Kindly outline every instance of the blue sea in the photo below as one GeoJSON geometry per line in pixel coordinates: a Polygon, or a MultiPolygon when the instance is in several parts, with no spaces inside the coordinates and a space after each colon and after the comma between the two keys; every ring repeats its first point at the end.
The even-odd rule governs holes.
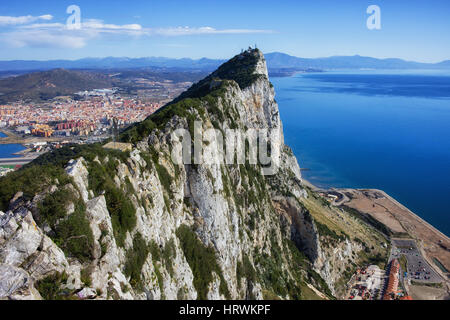
{"type": "Polygon", "coordinates": [[[445,234],[450,234],[450,72],[422,71],[339,71],[320,73],[301,74],[287,78],[271,78],[275,87],[287,144],[291,146],[302,168],[311,169],[303,172],[303,176],[314,184],[325,187],[377,188],[385,191],[445,234]]]}
{"type": "MultiPolygon", "coordinates": [[[[13,154],[16,153],[25,149],[22,145],[18,144],[8,144],[4,145],[0,145],[0,158],[6,158],[19,157],[16,155],[13,154]]],[[[0,133],[0,138],[5,137],[7,136],[1,132],[0,133]]]]}

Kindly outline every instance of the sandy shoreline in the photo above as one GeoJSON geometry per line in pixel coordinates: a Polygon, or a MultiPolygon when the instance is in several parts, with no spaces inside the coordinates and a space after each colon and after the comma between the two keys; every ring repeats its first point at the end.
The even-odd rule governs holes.
{"type": "MultiPolygon", "coordinates": [[[[430,229],[437,233],[448,241],[450,242],[450,238],[435,227],[422,218],[418,215],[413,212],[394,198],[388,194],[384,191],[379,189],[370,189],[348,188],[332,188],[334,190],[356,190],[360,191],[365,190],[372,190],[378,192],[382,194],[388,199],[396,205],[402,209],[406,211],[417,220],[418,220],[425,225],[430,229]]],[[[316,186],[309,181],[303,178],[302,177],[302,182],[307,186],[313,190],[316,191],[326,190],[327,189],[320,188],[316,186]]]]}
{"type": "Polygon", "coordinates": [[[425,225],[430,229],[437,233],[448,241],[450,242],[450,238],[435,227],[416,214],[406,207],[382,190],[376,189],[371,189],[377,191],[385,195],[386,199],[387,198],[398,206],[404,210],[408,211],[410,215],[411,215],[425,225]]]}

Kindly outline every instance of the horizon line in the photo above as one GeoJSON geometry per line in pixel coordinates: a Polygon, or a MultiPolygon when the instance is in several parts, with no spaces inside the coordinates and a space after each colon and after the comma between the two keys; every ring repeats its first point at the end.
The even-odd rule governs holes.
{"type": "MultiPolygon", "coordinates": [[[[109,58],[120,59],[155,59],[160,58],[174,60],[188,60],[197,61],[205,59],[215,61],[226,61],[231,58],[216,58],[202,57],[198,58],[186,57],[173,58],[165,56],[143,56],[139,57],[119,56],[87,57],[71,59],[59,58],[43,60],[45,59],[16,59],[0,60],[0,62],[14,62],[19,61],[30,62],[34,61],[39,62],[62,61],[71,61],[73,62],[82,60],[93,59],[105,59],[109,58]]],[[[326,56],[308,57],[304,57],[293,55],[278,51],[263,53],[264,55],[275,54],[283,54],[292,57],[302,59],[323,59],[339,57],[355,57],[368,58],[380,60],[387,60],[394,59],[401,60],[407,62],[426,64],[438,64],[443,62],[450,61],[450,58],[435,62],[426,62],[413,60],[409,60],[402,58],[395,57],[379,58],[371,56],[365,56],[357,54],[349,55],[334,55],[326,56]]]]}

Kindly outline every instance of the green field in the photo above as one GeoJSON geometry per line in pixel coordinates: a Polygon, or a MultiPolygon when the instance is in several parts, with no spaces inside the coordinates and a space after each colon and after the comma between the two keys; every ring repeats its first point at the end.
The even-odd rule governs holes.
{"type": "Polygon", "coordinates": [[[15,167],[15,165],[0,165],[1,168],[14,169],[15,167]]]}

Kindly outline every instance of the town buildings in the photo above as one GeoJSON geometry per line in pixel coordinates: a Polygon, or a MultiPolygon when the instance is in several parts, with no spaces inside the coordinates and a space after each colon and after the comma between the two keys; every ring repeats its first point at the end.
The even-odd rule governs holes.
{"type": "Polygon", "coordinates": [[[62,101],[60,100],[45,104],[21,103],[0,106],[0,127],[7,127],[14,128],[20,134],[30,134],[41,137],[58,136],[86,136],[96,133],[100,134],[105,133],[112,127],[114,118],[120,128],[143,120],[160,108],[161,104],[146,102],[136,98],[125,99],[118,95],[101,95],[99,96],[88,96],[80,101],[69,99],[62,101]]]}

